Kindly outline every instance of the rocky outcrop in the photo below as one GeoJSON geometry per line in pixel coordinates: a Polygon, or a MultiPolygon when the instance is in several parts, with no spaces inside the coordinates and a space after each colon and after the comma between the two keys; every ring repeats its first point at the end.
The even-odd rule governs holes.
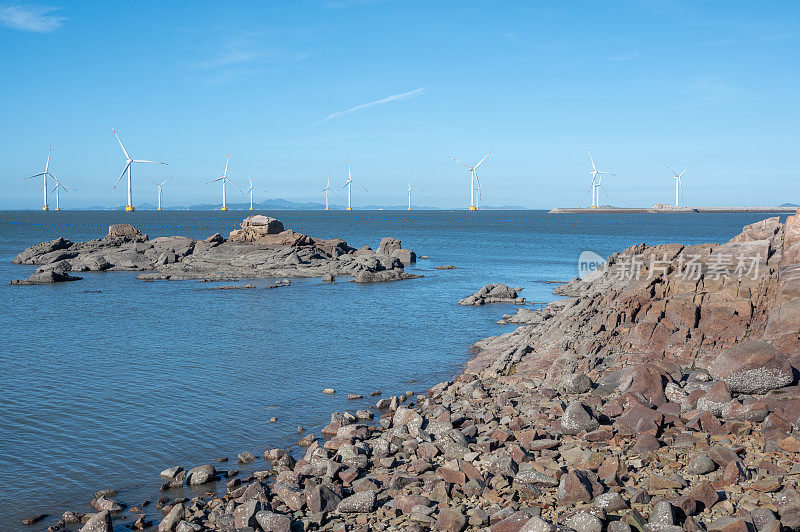
{"type": "Polygon", "coordinates": [[[399,239],[384,239],[377,253],[367,247],[357,251],[341,239],[317,239],[284,228],[281,222],[273,218],[257,215],[245,219],[238,230],[232,231],[227,242],[218,233],[202,241],[179,236],[150,239],[128,224],[110,226],[108,235],[102,239],[75,243],[62,238],[32,246],[15,257],[14,262],[20,264],[40,265],[39,269],[26,280],[12,281],[12,284],[37,284],[81,279],[68,273],[94,271],[141,271],[139,278],[149,280],[195,279],[208,281],[237,279],[339,276],[352,276],[357,282],[372,282],[411,279],[419,276],[405,272],[404,266],[416,260],[414,253],[401,247],[399,239]]]}
{"type": "Polygon", "coordinates": [[[518,290],[499,283],[486,285],[477,292],[459,301],[459,305],[481,305],[489,303],[502,303],[525,304],[525,298],[519,298],[517,294],[518,290]]]}

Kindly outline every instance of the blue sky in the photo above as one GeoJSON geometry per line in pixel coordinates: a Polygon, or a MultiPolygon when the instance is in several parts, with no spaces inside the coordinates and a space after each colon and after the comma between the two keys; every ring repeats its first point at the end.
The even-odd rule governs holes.
{"type": "Polygon", "coordinates": [[[617,174],[604,181],[603,203],[640,207],[674,200],[674,181],[663,165],[692,166],[684,178],[685,202],[693,206],[770,205],[800,200],[799,144],[800,4],[794,1],[750,2],[706,2],[655,0],[607,2],[453,2],[342,0],[283,2],[0,2],[0,113],[1,208],[39,208],[40,184],[18,179],[40,171],[52,143],[54,169],[64,183],[79,189],[62,198],[63,207],[124,204],[123,190],[108,194],[125,163],[110,127],[115,126],[133,157],[167,161],[169,167],[141,166],[134,171],[134,202],[155,202],[155,189],[142,178],[175,177],[164,189],[166,205],[219,201],[219,189],[201,183],[221,174],[229,151],[231,179],[242,186],[248,173],[274,197],[299,201],[318,200],[329,171],[335,183],[344,183],[348,159],[354,175],[370,192],[354,189],[353,204],[403,204],[407,175],[419,189],[417,203],[455,208],[467,205],[468,174],[448,157],[477,162],[490,149],[495,150],[480,171],[486,204],[543,208],[588,205],[589,167],[585,144],[602,168],[617,174]]]}

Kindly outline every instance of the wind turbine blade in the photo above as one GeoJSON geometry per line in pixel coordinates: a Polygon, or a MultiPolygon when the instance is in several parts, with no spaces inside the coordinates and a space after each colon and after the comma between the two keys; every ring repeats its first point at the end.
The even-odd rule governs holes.
{"type": "Polygon", "coordinates": [[[115,184],[112,188],[110,192],[114,192],[113,191],[120,182],[124,176],[126,172],[131,165],[132,164],[129,160],[124,168],[120,176],[115,184]]]}
{"type": "Polygon", "coordinates": [[[455,157],[449,157],[453,160],[463,165],[467,168],[471,170],[472,168],[470,165],[454,158],[455,157]]]}
{"type": "Polygon", "coordinates": [[[159,185],[160,187],[160,185],[153,181],[148,178],[146,178],[147,181],[153,184],[158,187],[159,185]]]}
{"type": "Polygon", "coordinates": [[[676,171],[667,165],[665,163],[665,167],[669,169],[676,177],[679,175],[676,171]]]}
{"type": "Polygon", "coordinates": [[[134,160],[131,162],[138,163],[150,163],[157,164],[168,165],[168,163],[160,162],[156,161],[144,160],[134,160]]]}
{"type": "Polygon", "coordinates": [[[364,186],[357,182],[353,181],[353,183],[357,184],[360,187],[367,192],[369,191],[364,186]]]}
{"type": "Polygon", "coordinates": [[[226,178],[226,181],[231,184],[235,188],[241,192],[242,192],[242,189],[241,189],[234,183],[229,179],[226,178]]]}
{"type": "Polygon", "coordinates": [[[593,170],[596,170],[596,167],[590,152],[588,146],[586,146],[586,150],[588,155],[589,155],[593,170]]]}
{"type": "Polygon", "coordinates": [[[691,166],[691,164],[689,164],[685,170],[678,175],[679,178],[682,177],[691,166]]]}
{"type": "Polygon", "coordinates": [[[226,163],[224,172],[223,176],[227,177],[227,172],[229,161],[230,154],[227,154],[226,159],[226,163]]]}
{"type": "Polygon", "coordinates": [[[349,180],[348,182],[346,182],[343,186],[338,189],[339,190],[341,190],[348,186],[350,184],[349,180]]]}
{"type": "Polygon", "coordinates": [[[162,186],[168,182],[171,178],[168,178],[162,182],[159,186],[162,186]]]}
{"type": "Polygon", "coordinates": [[[206,185],[215,182],[220,181],[224,179],[225,178],[221,177],[216,179],[215,179],[205,182],[204,185],[206,185]]]}
{"type": "Polygon", "coordinates": [[[23,178],[20,180],[22,181],[45,175],[45,173],[43,172],[39,172],[41,173],[38,173],[29,177],[23,178]]]}
{"type": "Polygon", "coordinates": [[[488,157],[492,152],[494,150],[492,150],[482,159],[474,166],[474,169],[477,169],[488,157]]]}
{"type": "Polygon", "coordinates": [[[248,171],[248,177],[251,189],[252,187],[253,189],[253,185],[250,173],[248,171]]]}
{"type": "Polygon", "coordinates": [[[121,147],[124,154],[126,158],[126,160],[130,160],[130,159],[129,155],[121,141],[115,129],[112,126],[112,131],[113,131],[118,142],[121,147]]]}

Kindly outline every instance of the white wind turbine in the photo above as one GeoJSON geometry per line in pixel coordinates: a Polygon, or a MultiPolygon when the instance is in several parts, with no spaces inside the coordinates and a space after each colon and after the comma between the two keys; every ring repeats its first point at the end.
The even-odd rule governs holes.
{"type": "Polygon", "coordinates": [[[52,147],[49,147],[48,154],[44,171],[28,177],[22,179],[23,181],[41,176],[43,176],[43,204],[42,211],[49,211],[48,200],[48,185],[47,180],[48,176],[53,177],[49,172],[50,160],[51,153],[52,147]]]}
{"type": "Polygon", "coordinates": [[[586,150],[588,155],[589,155],[592,166],[590,173],[592,176],[592,208],[599,208],[599,189],[601,186],[602,175],[616,175],[612,173],[598,170],[587,145],[586,150]]]}
{"type": "Polygon", "coordinates": [[[50,174],[54,181],[55,181],[56,185],[50,192],[51,193],[55,192],[56,196],[56,201],[55,210],[60,212],[60,200],[59,189],[64,190],[67,194],[69,189],[74,190],[78,190],[73,187],[68,187],[63,185],[54,174],[50,174]]]}
{"type": "Polygon", "coordinates": [[[222,205],[221,210],[225,211],[229,209],[227,209],[226,198],[226,183],[229,183],[242,193],[242,190],[237,186],[227,177],[227,173],[229,160],[229,153],[226,159],[226,163],[224,172],[222,176],[216,179],[214,179],[203,184],[209,184],[215,182],[222,181],[222,205]]]}
{"type": "Polygon", "coordinates": [[[412,191],[423,192],[423,190],[413,188],[411,183],[406,177],[406,179],[408,186],[407,192],[408,196],[408,211],[412,210],[412,206],[411,201],[412,195],[412,191]]]}
{"type": "Polygon", "coordinates": [[[673,174],[676,181],[675,200],[675,207],[679,207],[679,191],[682,190],[682,177],[690,167],[691,165],[690,163],[683,172],[678,173],[669,166],[665,164],[665,167],[669,169],[673,174]]]}
{"type": "Polygon", "coordinates": [[[250,173],[248,171],[248,177],[250,186],[247,190],[243,192],[243,195],[247,195],[249,192],[250,200],[250,205],[249,209],[250,211],[254,210],[253,203],[253,193],[256,189],[261,191],[266,192],[266,190],[259,187],[255,187],[252,180],[250,173]]]}
{"type": "Polygon", "coordinates": [[[157,193],[158,205],[157,210],[162,211],[162,196],[163,198],[162,187],[172,178],[168,178],[159,184],[147,178],[147,180],[157,187],[157,193]]]}
{"type": "Polygon", "coordinates": [[[326,187],[321,190],[320,192],[324,192],[325,194],[325,211],[330,210],[329,205],[328,197],[328,193],[332,191],[333,192],[338,196],[338,194],[331,188],[330,183],[330,173],[329,173],[326,187]]]}
{"type": "Polygon", "coordinates": [[[491,150],[486,156],[473,166],[456,159],[453,157],[449,157],[453,160],[465,166],[470,171],[470,183],[469,190],[470,200],[469,211],[479,210],[476,201],[477,175],[477,169],[488,157],[492,152],[491,150]]]}
{"type": "Polygon", "coordinates": [[[367,192],[368,192],[366,188],[359,183],[353,180],[351,174],[350,164],[348,161],[348,178],[346,182],[339,190],[341,190],[347,187],[347,206],[346,210],[352,210],[351,203],[351,192],[352,184],[354,183],[358,185],[367,192]]]}
{"type": "Polygon", "coordinates": [[[132,186],[131,171],[133,163],[147,163],[167,165],[167,163],[147,160],[135,160],[131,158],[120,139],[113,126],[112,129],[125,156],[126,160],[126,164],[120,176],[111,191],[112,193],[127,171],[127,203],[124,211],[130,212],[134,211],[134,208],[132,200],[132,186]]]}

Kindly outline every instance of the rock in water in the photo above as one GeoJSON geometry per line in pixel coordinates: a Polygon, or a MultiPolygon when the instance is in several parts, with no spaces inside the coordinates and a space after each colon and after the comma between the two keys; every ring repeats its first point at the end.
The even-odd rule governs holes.
{"type": "Polygon", "coordinates": [[[188,471],[186,478],[186,483],[189,485],[201,485],[213,481],[216,476],[216,469],[211,465],[206,465],[198,466],[188,471]]]}
{"type": "Polygon", "coordinates": [[[497,283],[498,284],[490,284],[486,285],[474,294],[459,301],[459,305],[481,305],[489,303],[505,303],[524,304],[526,299],[517,297],[517,292],[506,285],[497,283]]]}
{"type": "Polygon", "coordinates": [[[769,343],[762,340],[746,340],[719,354],[708,369],[715,379],[725,380],[733,393],[760,394],[791,384],[794,380],[791,366],[787,357],[769,343]]]}
{"type": "Polygon", "coordinates": [[[91,517],[80,530],[80,532],[112,532],[113,528],[111,514],[107,510],[103,510],[91,517]]]}

